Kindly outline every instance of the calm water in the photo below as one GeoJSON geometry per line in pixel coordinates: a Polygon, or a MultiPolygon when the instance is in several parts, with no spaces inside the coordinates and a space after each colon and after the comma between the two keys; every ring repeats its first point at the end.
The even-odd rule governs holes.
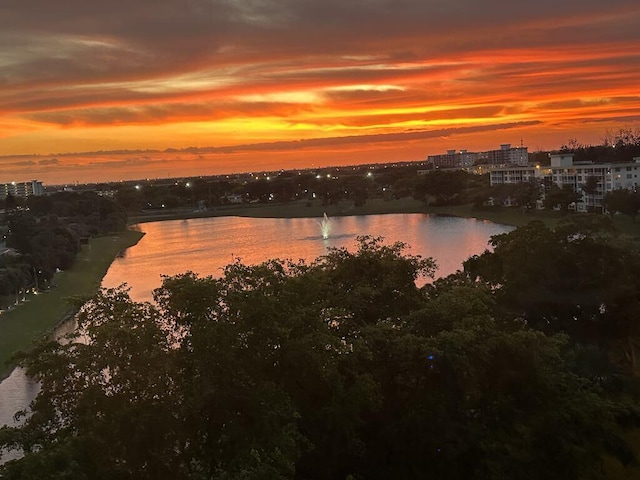
{"type": "MultiPolygon", "coordinates": [[[[104,287],[114,287],[124,283],[128,284],[132,298],[138,301],[151,301],[152,290],[161,284],[161,275],[172,275],[190,270],[203,275],[220,276],[224,266],[239,258],[246,264],[254,264],[272,258],[312,260],[326,253],[329,247],[355,248],[357,235],[383,236],[388,243],[402,241],[411,246],[408,252],[434,258],[439,267],[436,276],[446,276],[461,268],[462,262],[472,255],[483,252],[487,247],[490,236],[510,231],[512,227],[471,219],[413,214],[337,217],[331,219],[331,236],[322,240],[318,219],[264,219],[233,217],[206,218],[149,223],[139,226],[146,234],[135,247],[129,249],[113,262],[102,283],[104,287]]],[[[0,383],[0,425],[12,424],[15,411],[26,408],[39,391],[39,385],[26,377],[21,369],[16,369],[7,379],[0,383]]]]}
{"type": "Polygon", "coordinates": [[[321,238],[319,220],[314,218],[274,219],[224,217],[158,222],[142,224],[141,228],[146,234],[136,246],[114,261],[103,280],[103,287],[114,287],[126,282],[130,287],[133,300],[142,301],[151,300],[151,292],[161,284],[161,274],[171,275],[191,270],[202,275],[220,276],[224,266],[239,258],[246,264],[255,264],[271,258],[312,260],[326,253],[328,247],[344,247],[355,249],[357,235],[383,236],[386,242],[402,241],[410,246],[409,252],[435,259],[439,267],[436,276],[445,276],[461,268],[462,262],[470,256],[485,251],[490,236],[508,231],[511,227],[478,220],[418,214],[382,215],[336,217],[331,219],[331,236],[325,240],[321,238]]]}

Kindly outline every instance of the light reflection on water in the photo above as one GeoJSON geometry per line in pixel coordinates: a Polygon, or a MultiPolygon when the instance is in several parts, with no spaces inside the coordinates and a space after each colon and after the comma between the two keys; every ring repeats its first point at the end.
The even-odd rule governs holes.
{"type": "MultiPolygon", "coordinates": [[[[238,258],[247,264],[254,264],[272,258],[310,261],[326,253],[329,247],[354,249],[356,237],[360,235],[383,236],[386,243],[401,241],[410,246],[410,253],[434,258],[439,268],[435,275],[441,277],[454,273],[468,257],[483,252],[487,247],[490,236],[510,231],[512,227],[474,219],[416,214],[381,215],[337,217],[331,218],[331,236],[327,239],[322,238],[317,218],[275,219],[232,217],[205,218],[147,223],[139,226],[146,234],[139,243],[114,260],[101,285],[108,288],[126,283],[131,287],[130,296],[137,301],[152,301],[152,291],[161,284],[161,275],[173,275],[190,270],[202,275],[220,276],[224,266],[238,258]]],[[[0,425],[12,424],[15,412],[26,408],[39,391],[39,385],[26,377],[21,369],[15,369],[9,377],[0,383],[0,425]]],[[[60,337],[74,328],[74,322],[66,322],[55,334],[60,337]]]]}
{"type": "Polygon", "coordinates": [[[113,262],[103,281],[104,287],[114,287],[126,282],[131,288],[132,299],[140,301],[151,301],[152,291],[161,284],[161,275],[173,275],[190,270],[202,275],[221,276],[223,267],[238,258],[246,264],[254,264],[272,258],[310,261],[326,253],[328,247],[354,248],[359,235],[383,236],[387,243],[402,241],[410,246],[409,253],[435,258],[439,267],[436,276],[445,276],[455,272],[469,256],[485,251],[489,236],[509,231],[511,227],[473,219],[417,214],[382,215],[331,217],[331,237],[323,240],[317,218],[273,219],[233,217],[204,218],[140,224],[141,230],[146,233],[135,248],[129,249],[126,254],[113,262]]]}

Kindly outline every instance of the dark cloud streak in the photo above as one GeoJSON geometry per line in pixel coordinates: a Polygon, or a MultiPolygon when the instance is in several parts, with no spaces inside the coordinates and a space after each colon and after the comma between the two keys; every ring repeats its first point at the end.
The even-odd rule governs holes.
{"type": "Polygon", "coordinates": [[[269,59],[305,57],[318,55],[369,54],[381,43],[392,48],[384,48],[399,57],[428,58],[445,56],[482,48],[503,48],[506,39],[513,48],[577,42],[590,39],[596,34],[605,37],[605,41],[639,39],[637,23],[639,8],[636,2],[627,0],[566,2],[544,0],[529,4],[507,1],[477,2],[470,0],[446,2],[415,0],[345,2],[341,0],[277,0],[256,2],[200,0],[164,1],[142,0],[131,1],[115,0],[107,2],[72,0],[5,0],[1,12],[6,48],[28,51],[32,59],[3,68],[4,83],[14,85],[42,75],[53,80],[86,82],[148,78],[161,74],[220,64],[243,63],[254,51],[269,59]],[[597,17],[621,11],[634,12],[625,24],[595,24],[597,17]],[[593,19],[591,24],[565,27],[562,22],[577,16],[593,19]],[[34,38],[41,42],[34,45],[34,38]]]}
{"type": "MultiPolygon", "coordinates": [[[[172,134],[182,135],[177,145],[187,145],[200,131],[199,146],[247,124],[247,135],[267,125],[252,138],[290,138],[297,133],[306,140],[252,143],[217,148],[209,152],[272,151],[410,141],[447,136],[479,134],[506,129],[560,125],[569,118],[584,125],[638,116],[640,105],[635,91],[640,71],[640,6],[636,0],[538,0],[534,3],[509,0],[162,0],[2,0],[0,10],[0,151],[9,143],[16,152],[30,151],[35,139],[49,141],[48,145],[96,145],[96,149],[121,148],[120,131],[135,142],[139,131],[148,136],[134,146],[169,144],[172,134]],[[426,130],[426,122],[438,121],[456,127],[426,130]],[[188,122],[202,122],[201,128],[186,132],[188,122]],[[406,132],[406,125],[415,125],[418,131],[406,132]],[[276,118],[271,131],[267,119],[276,118]]],[[[47,159],[38,165],[42,168],[69,168],[68,164],[47,159]]],[[[229,143],[245,142],[242,130],[229,143]]]]}

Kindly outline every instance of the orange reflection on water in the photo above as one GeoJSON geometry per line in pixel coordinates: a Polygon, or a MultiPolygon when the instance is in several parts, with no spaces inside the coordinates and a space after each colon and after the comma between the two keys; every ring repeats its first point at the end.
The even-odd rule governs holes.
{"type": "Polygon", "coordinates": [[[331,218],[331,233],[329,239],[322,239],[318,218],[294,218],[290,219],[222,217],[146,223],[139,226],[146,234],[137,245],[127,250],[122,257],[114,261],[103,281],[103,287],[113,287],[126,282],[131,288],[131,296],[136,300],[151,300],[151,292],[161,284],[161,275],[174,275],[190,270],[201,275],[221,276],[223,267],[238,259],[246,264],[256,264],[272,258],[311,261],[327,252],[329,247],[355,249],[357,235],[383,236],[387,243],[401,241],[409,246],[408,252],[435,259],[438,266],[437,276],[446,276],[461,268],[462,262],[472,255],[482,253],[488,246],[489,236],[508,231],[511,227],[472,219],[418,214],[395,214],[389,215],[350,216],[331,218]]]}

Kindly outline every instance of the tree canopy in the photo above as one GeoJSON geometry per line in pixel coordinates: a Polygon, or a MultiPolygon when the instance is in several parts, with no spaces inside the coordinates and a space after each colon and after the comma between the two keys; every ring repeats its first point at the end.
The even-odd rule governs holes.
{"type": "MultiPolygon", "coordinates": [[[[22,426],[0,428],[0,445],[23,448],[26,456],[0,466],[2,479],[205,479],[360,479],[417,478],[464,479],[558,478],[569,479],[603,478],[602,457],[614,455],[622,465],[633,461],[633,453],[619,433],[638,414],[628,396],[613,395],[582,364],[570,333],[544,332],[516,320],[499,308],[507,292],[528,285],[509,263],[520,240],[571,253],[572,244],[590,249],[604,248],[589,236],[589,243],[578,236],[588,225],[561,236],[534,224],[527,229],[494,238],[495,254],[486,253],[473,261],[476,277],[462,272],[417,288],[415,280],[421,275],[433,276],[434,260],[407,254],[402,243],[387,245],[379,238],[361,237],[355,252],[336,248],[311,263],[272,260],[252,267],[238,262],[227,266],[221,278],[201,277],[189,272],[164,279],[153,304],[132,302],[125,287],[103,291],[81,308],[76,336],[65,343],[45,342],[20,359],[29,374],[43,386],[22,426]]],[[[534,275],[539,266],[533,261],[520,264],[534,275]]],[[[571,272],[573,281],[587,271],[583,266],[571,272]]],[[[552,268],[556,253],[541,268],[552,268]]]]}
{"type": "Polygon", "coordinates": [[[577,215],[552,230],[537,220],[508,233],[491,237],[492,250],[466,260],[464,268],[469,275],[492,286],[495,297],[507,316],[519,316],[533,328],[549,333],[567,333],[576,341],[593,343],[622,342],[624,362],[634,369],[639,368],[634,359],[635,340],[640,334],[640,325],[637,320],[640,312],[640,257],[635,246],[616,238],[610,219],[601,216],[577,215]]]}

